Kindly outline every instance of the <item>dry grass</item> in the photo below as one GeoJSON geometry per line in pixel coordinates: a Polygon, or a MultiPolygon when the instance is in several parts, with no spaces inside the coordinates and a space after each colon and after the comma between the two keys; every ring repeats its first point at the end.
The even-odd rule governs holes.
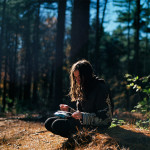
{"type": "MultiPolygon", "coordinates": [[[[42,122],[27,121],[21,120],[16,117],[11,117],[11,119],[9,115],[9,117],[1,117],[0,120],[0,149],[5,150],[14,150],[18,149],[25,150],[57,150],[70,149],[79,150],[77,149],[84,150],[139,150],[146,150],[150,149],[150,131],[142,129],[137,128],[136,129],[134,125],[126,125],[114,127],[108,130],[103,131],[87,130],[82,131],[78,132],[78,134],[73,136],[72,141],[68,141],[68,139],[63,137],[59,136],[47,131],[44,127],[44,123],[42,122]]],[[[18,118],[23,118],[26,116],[19,116],[20,117],[18,118]]]]}

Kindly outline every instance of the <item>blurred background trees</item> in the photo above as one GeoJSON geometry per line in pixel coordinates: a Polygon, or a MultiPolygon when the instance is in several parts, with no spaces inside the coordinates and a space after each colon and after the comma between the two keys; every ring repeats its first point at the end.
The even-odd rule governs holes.
{"type": "Polygon", "coordinates": [[[69,100],[68,94],[70,85],[69,80],[69,71],[72,64],[78,60],[83,58],[87,59],[92,63],[96,75],[105,79],[109,84],[112,91],[113,97],[115,104],[115,108],[118,108],[130,110],[141,100],[140,97],[133,96],[130,91],[126,88],[127,81],[124,79],[124,75],[128,73],[139,77],[148,76],[150,72],[150,16],[150,0],[29,0],[0,0],[0,85],[0,105],[1,111],[15,110],[18,112],[23,112],[28,110],[33,111],[47,111],[58,109],[58,105],[61,103],[67,103],[69,100]],[[110,32],[106,30],[106,26],[111,25],[107,17],[115,15],[108,12],[113,8],[116,12],[116,20],[112,20],[118,25],[110,32]]]}

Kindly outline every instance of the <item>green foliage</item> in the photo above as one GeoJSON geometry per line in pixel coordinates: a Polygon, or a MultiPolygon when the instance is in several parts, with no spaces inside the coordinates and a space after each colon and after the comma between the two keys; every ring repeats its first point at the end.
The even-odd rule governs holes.
{"type": "Polygon", "coordinates": [[[9,112],[13,110],[9,108],[9,104],[10,106],[11,104],[13,101],[13,100],[7,97],[6,98],[6,106],[4,110],[4,112],[9,112]]]}
{"type": "Polygon", "coordinates": [[[150,75],[148,76],[147,76],[140,78],[137,76],[133,77],[132,75],[128,74],[125,75],[125,76],[127,83],[126,88],[127,86],[127,89],[131,88],[135,91],[133,92],[138,92],[142,94],[143,95],[143,99],[139,102],[138,103],[131,112],[139,112],[143,115],[145,119],[143,120],[137,121],[136,124],[137,127],[142,127],[147,128],[150,124],[150,104],[149,106],[150,102],[150,75]]]}
{"type": "Polygon", "coordinates": [[[116,118],[112,118],[112,122],[110,128],[117,127],[115,126],[120,126],[125,124],[125,121],[123,120],[119,120],[116,118]]]}
{"type": "Polygon", "coordinates": [[[147,110],[149,107],[147,103],[147,101],[145,97],[144,100],[140,101],[137,105],[138,106],[133,107],[136,109],[134,110],[131,111],[133,112],[141,112],[143,114],[147,113],[147,110]]]}
{"type": "Polygon", "coordinates": [[[12,103],[13,100],[7,97],[6,100],[7,105],[8,103],[12,103]]]}
{"type": "Polygon", "coordinates": [[[133,77],[133,76],[129,74],[125,74],[125,77],[127,81],[127,86],[126,84],[127,89],[132,88],[135,92],[139,92],[143,93],[144,97],[142,100],[142,101],[139,102],[137,106],[135,106],[135,108],[139,113],[139,111],[141,112],[145,112],[149,111],[150,107],[149,105],[150,101],[150,86],[149,82],[150,78],[150,74],[149,76],[147,76],[140,78],[137,76],[133,77]]]}
{"type": "Polygon", "coordinates": [[[148,129],[150,125],[150,119],[146,119],[148,120],[140,120],[136,121],[135,125],[139,128],[144,129],[148,129]]]}

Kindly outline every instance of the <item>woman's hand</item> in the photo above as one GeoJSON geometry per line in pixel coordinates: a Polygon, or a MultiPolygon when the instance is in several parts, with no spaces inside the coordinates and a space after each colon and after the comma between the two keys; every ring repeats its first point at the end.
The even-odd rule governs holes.
{"type": "Polygon", "coordinates": [[[82,113],[79,111],[77,111],[73,113],[72,116],[73,118],[78,119],[80,119],[78,120],[82,119],[82,113]]]}
{"type": "Polygon", "coordinates": [[[59,107],[60,105],[60,110],[64,111],[68,111],[69,110],[69,106],[65,104],[60,104],[59,107]]]}

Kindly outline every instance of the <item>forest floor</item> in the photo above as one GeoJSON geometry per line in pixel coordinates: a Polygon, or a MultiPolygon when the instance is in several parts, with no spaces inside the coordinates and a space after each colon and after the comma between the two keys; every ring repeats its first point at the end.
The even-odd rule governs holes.
{"type": "Polygon", "coordinates": [[[148,130],[137,128],[134,124],[135,118],[139,118],[142,116],[138,115],[132,116],[129,112],[125,112],[123,113],[115,114],[114,117],[120,119],[124,119],[126,123],[121,124],[110,128],[104,131],[100,131],[96,130],[90,131],[87,130],[81,133],[74,137],[72,142],[69,142],[67,138],[64,138],[58,135],[54,135],[53,133],[49,132],[45,129],[44,124],[45,118],[43,118],[38,114],[26,114],[14,115],[8,114],[4,114],[0,116],[0,150],[14,150],[18,149],[25,150],[61,150],[65,149],[82,150],[150,150],[150,128],[146,129],[148,130]],[[130,119],[130,124],[129,122],[130,119]]]}

